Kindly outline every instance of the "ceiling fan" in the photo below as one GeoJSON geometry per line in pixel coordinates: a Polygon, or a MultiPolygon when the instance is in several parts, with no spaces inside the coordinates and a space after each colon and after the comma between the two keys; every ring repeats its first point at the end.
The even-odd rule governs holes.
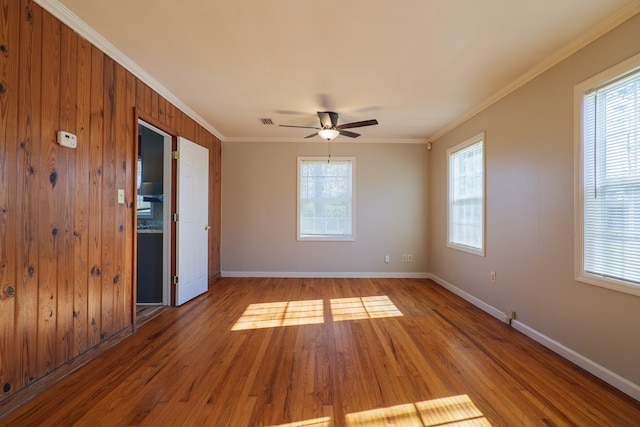
{"type": "Polygon", "coordinates": [[[305,137],[306,138],[310,138],[317,135],[326,140],[331,140],[341,135],[353,138],[360,136],[361,134],[345,130],[346,129],[375,125],[379,124],[376,119],[348,123],[338,125],[338,113],[329,111],[325,111],[323,112],[317,112],[320,122],[321,127],[320,127],[285,125],[280,125],[281,127],[304,128],[319,130],[305,137]]]}

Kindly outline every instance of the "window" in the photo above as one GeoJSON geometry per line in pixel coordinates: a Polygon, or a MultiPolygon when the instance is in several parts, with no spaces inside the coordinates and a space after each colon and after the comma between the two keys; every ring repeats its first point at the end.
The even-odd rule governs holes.
{"type": "Polygon", "coordinates": [[[449,170],[448,227],[448,246],[457,249],[479,255],[484,256],[484,157],[483,153],[484,133],[482,133],[452,148],[447,151],[449,162],[448,166],[449,170]]]}
{"type": "MultiPolygon", "coordinates": [[[[152,207],[152,203],[148,201],[145,201],[143,196],[137,193],[137,218],[148,217],[153,217],[152,207]]],[[[139,193],[142,182],[142,168],[143,164],[141,156],[139,157],[137,163],[137,189],[139,193]]]]}
{"type": "Polygon", "coordinates": [[[640,54],[628,61],[576,86],[577,124],[576,158],[579,177],[577,181],[576,196],[576,280],[640,295],[640,54]]]}
{"type": "Polygon", "coordinates": [[[298,240],[354,240],[354,192],[355,158],[318,158],[298,157],[298,240]]]}

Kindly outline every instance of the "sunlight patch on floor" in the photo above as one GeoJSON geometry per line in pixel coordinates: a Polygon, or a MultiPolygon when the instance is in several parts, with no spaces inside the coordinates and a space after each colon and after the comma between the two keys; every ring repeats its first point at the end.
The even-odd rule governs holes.
{"type": "Polygon", "coordinates": [[[325,417],[321,418],[313,419],[303,421],[277,425],[271,427],[329,427],[331,424],[331,417],[325,417]]]}
{"type": "Polygon", "coordinates": [[[379,296],[330,299],[332,316],[334,321],[356,320],[395,317],[403,316],[402,312],[397,308],[389,298],[386,296],[379,296]]]}
{"type": "Polygon", "coordinates": [[[473,426],[490,427],[492,426],[467,395],[459,395],[450,397],[435,399],[409,404],[405,404],[359,412],[346,415],[346,426],[385,426],[389,425],[400,426],[423,426],[432,427],[436,426],[449,427],[469,427],[473,426]]]}
{"type": "Polygon", "coordinates": [[[250,304],[240,318],[230,330],[234,331],[252,329],[272,328],[273,327],[319,324],[324,322],[323,305],[323,300],[306,300],[302,301],[297,301],[279,302],[250,304]]]}
{"type": "MultiPolygon", "coordinates": [[[[467,395],[467,394],[435,399],[413,403],[392,406],[347,414],[345,418],[345,426],[350,427],[360,426],[365,427],[383,426],[428,427],[492,427],[490,423],[467,395]]],[[[273,427],[328,427],[332,425],[331,417],[320,418],[278,425],[273,427]]]]}
{"type": "MultiPolygon", "coordinates": [[[[323,300],[305,300],[301,301],[291,301],[250,304],[240,318],[230,330],[235,331],[253,329],[271,328],[285,326],[294,326],[314,324],[320,324],[324,322],[323,300]]],[[[339,298],[330,300],[331,314],[334,321],[373,319],[404,316],[387,296],[371,296],[369,297],[339,298]]]]}

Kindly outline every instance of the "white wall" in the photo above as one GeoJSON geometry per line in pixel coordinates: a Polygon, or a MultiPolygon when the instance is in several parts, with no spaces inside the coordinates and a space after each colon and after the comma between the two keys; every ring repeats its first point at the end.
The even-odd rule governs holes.
{"type": "Polygon", "coordinates": [[[295,143],[236,142],[223,144],[222,159],[222,206],[221,269],[222,275],[238,275],[351,276],[368,277],[424,275],[427,271],[427,152],[425,144],[369,144],[345,141],[341,138],[331,143],[331,155],[336,156],[356,156],[356,242],[296,242],[296,184],[297,156],[327,156],[327,142],[314,141],[295,143]],[[413,254],[413,263],[401,263],[401,254],[413,254]],[[389,264],[384,263],[384,257],[387,253],[392,258],[389,264]]]}
{"type": "Polygon", "coordinates": [[[435,276],[499,310],[516,309],[519,326],[560,349],[580,363],[621,384],[630,381],[628,391],[640,399],[640,311],[640,297],[625,294],[574,281],[574,116],[573,93],[574,85],[640,52],[640,15],[585,48],[436,141],[429,160],[429,185],[430,197],[429,238],[430,270],[435,276]],[[486,258],[472,256],[446,247],[446,149],[482,131],[486,131],[487,215],[486,258]],[[497,284],[490,284],[490,271],[497,271],[497,284]]]}

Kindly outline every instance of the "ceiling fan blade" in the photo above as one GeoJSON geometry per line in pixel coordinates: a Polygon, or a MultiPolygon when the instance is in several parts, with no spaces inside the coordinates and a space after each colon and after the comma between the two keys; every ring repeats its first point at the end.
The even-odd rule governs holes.
{"type": "Polygon", "coordinates": [[[334,112],[327,111],[326,113],[329,114],[331,121],[331,127],[334,128],[337,126],[338,122],[338,114],[334,112]]]}
{"type": "Polygon", "coordinates": [[[370,119],[372,120],[368,120],[355,122],[343,124],[336,126],[336,129],[340,130],[343,129],[347,129],[351,128],[369,126],[373,125],[377,125],[378,123],[376,119],[370,119]]]}
{"type": "Polygon", "coordinates": [[[311,134],[305,137],[305,139],[314,137],[318,135],[317,132],[312,134],[311,134]]]}
{"type": "Polygon", "coordinates": [[[335,119],[336,123],[337,121],[337,113],[329,112],[317,112],[320,122],[322,128],[331,128],[335,126],[333,123],[335,119]]]}
{"type": "Polygon", "coordinates": [[[353,138],[356,138],[360,136],[360,134],[354,132],[342,130],[339,130],[340,134],[341,135],[353,138]]]}
{"type": "Polygon", "coordinates": [[[321,128],[310,126],[304,126],[286,125],[278,125],[281,127],[299,128],[312,129],[321,129],[321,128]]]}

